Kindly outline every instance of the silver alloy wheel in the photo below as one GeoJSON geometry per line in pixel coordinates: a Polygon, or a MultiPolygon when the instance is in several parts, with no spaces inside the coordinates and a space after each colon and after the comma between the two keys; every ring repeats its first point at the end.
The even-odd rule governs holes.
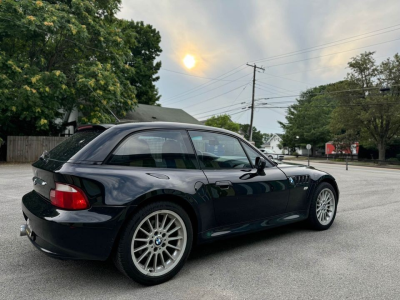
{"type": "Polygon", "coordinates": [[[145,218],[141,222],[134,232],[131,244],[131,254],[133,262],[139,271],[144,274],[150,276],[160,276],[165,274],[172,270],[180,261],[186,248],[187,240],[187,232],[185,224],[179,215],[172,211],[168,210],[160,210],[152,213],[145,218]]]}
{"type": "Polygon", "coordinates": [[[333,193],[330,189],[326,188],[319,193],[317,200],[316,207],[316,212],[318,220],[319,221],[321,225],[327,225],[331,222],[334,215],[336,202],[335,201],[335,197],[333,193]]]}

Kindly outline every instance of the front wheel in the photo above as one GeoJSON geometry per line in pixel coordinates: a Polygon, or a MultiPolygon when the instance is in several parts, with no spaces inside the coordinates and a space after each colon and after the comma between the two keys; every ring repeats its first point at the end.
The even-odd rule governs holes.
{"type": "Polygon", "coordinates": [[[328,183],[324,182],[317,186],[317,187],[311,202],[308,220],[312,228],[316,230],[325,230],[329,228],[332,224],[335,218],[337,209],[337,199],[336,192],[332,185],[328,183]]]}
{"type": "Polygon", "coordinates": [[[162,283],[170,279],[177,274],[184,264],[190,252],[193,239],[192,225],[189,217],[185,211],[175,203],[160,201],[149,205],[139,210],[125,228],[122,234],[114,257],[114,261],[118,269],[126,275],[139,283],[146,285],[153,285],[162,283]]]}

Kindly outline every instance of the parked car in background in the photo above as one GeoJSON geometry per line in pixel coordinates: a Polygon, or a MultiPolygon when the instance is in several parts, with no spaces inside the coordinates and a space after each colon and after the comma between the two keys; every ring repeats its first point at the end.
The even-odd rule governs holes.
{"type": "MultiPolygon", "coordinates": [[[[47,255],[63,259],[107,260],[111,256],[120,272],[142,284],[152,285],[164,282],[176,275],[183,266],[193,246],[223,238],[306,220],[314,230],[326,230],[331,226],[335,218],[339,192],[335,179],[327,173],[304,166],[273,163],[240,136],[230,131],[206,126],[177,123],[152,122],[148,123],[129,123],[114,125],[87,125],[78,129],[76,133],[49,152],[45,151],[39,160],[33,164],[33,190],[22,197],[22,211],[26,223],[21,226],[20,235],[29,237],[30,242],[47,255]]],[[[324,236],[318,235],[314,239],[322,238],[321,242],[325,241],[324,236]]]]}
{"type": "Polygon", "coordinates": [[[276,153],[276,152],[272,150],[258,149],[263,153],[270,159],[282,160],[284,159],[284,155],[276,153]]]}

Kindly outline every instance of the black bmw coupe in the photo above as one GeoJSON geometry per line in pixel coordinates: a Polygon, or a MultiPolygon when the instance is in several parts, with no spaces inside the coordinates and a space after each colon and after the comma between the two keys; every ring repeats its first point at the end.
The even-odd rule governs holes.
{"type": "Polygon", "coordinates": [[[51,256],[63,259],[107,260],[111,256],[120,271],[141,284],[150,285],[162,283],[172,278],[183,266],[193,246],[210,241],[305,220],[316,230],[327,230],[334,222],[339,196],[338,187],[334,178],[327,173],[303,166],[273,163],[239,135],[226,130],[197,125],[155,122],[151,123],[130,123],[114,125],[91,125],[80,127],[75,134],[49,152],[45,152],[33,165],[33,191],[22,197],[22,209],[26,224],[21,226],[21,235],[27,235],[29,239],[38,249],[51,256]]]}

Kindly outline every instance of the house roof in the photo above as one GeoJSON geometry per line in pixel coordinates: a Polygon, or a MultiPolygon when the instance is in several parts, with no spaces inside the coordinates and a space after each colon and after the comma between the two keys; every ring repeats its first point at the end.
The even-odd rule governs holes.
{"type": "Polygon", "coordinates": [[[135,108],[135,110],[129,112],[123,117],[124,121],[145,122],[157,122],[155,121],[172,122],[184,123],[195,124],[201,124],[201,122],[196,119],[192,116],[181,109],[172,108],[142,104],[138,104],[135,108]]]}

